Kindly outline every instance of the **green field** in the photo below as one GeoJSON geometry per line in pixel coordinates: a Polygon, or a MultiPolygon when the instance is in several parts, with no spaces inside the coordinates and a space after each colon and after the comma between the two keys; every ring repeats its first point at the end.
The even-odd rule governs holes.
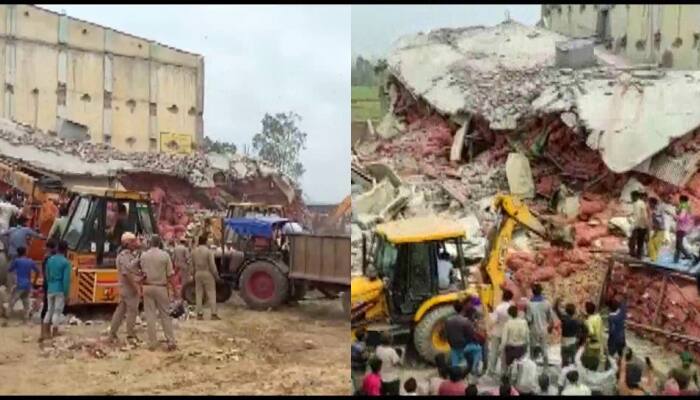
{"type": "Polygon", "coordinates": [[[378,93],[378,87],[374,86],[352,86],[351,99],[351,113],[353,121],[365,121],[369,119],[373,120],[373,122],[378,122],[383,115],[378,93]]]}

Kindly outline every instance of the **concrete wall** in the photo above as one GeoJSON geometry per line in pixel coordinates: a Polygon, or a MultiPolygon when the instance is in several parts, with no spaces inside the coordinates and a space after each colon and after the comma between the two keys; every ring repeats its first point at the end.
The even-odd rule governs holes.
{"type": "Polygon", "coordinates": [[[162,133],[191,136],[193,143],[201,143],[203,136],[203,102],[204,68],[203,57],[182,51],[94,24],[74,19],[32,6],[2,4],[0,8],[0,80],[3,84],[0,106],[1,116],[34,126],[45,131],[57,131],[62,120],[70,120],[88,127],[93,142],[108,142],[119,149],[127,151],[157,151],[161,148],[160,139],[162,133]]]}
{"type": "MultiPolygon", "coordinates": [[[[624,55],[633,62],[644,63],[659,63],[675,69],[700,69],[700,5],[693,4],[663,5],[616,4],[609,6],[609,25],[613,51],[624,55]]],[[[595,35],[599,15],[604,5],[558,4],[549,4],[542,7],[542,15],[546,25],[551,30],[573,37],[586,37],[595,35]]]]}

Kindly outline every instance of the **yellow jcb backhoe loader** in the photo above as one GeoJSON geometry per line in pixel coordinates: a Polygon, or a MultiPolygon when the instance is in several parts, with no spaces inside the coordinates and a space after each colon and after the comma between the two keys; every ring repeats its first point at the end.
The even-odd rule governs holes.
{"type": "Polygon", "coordinates": [[[462,243],[465,233],[463,226],[454,221],[431,217],[414,218],[377,225],[368,252],[366,237],[363,241],[363,276],[354,278],[351,283],[351,323],[353,335],[356,329],[364,327],[368,334],[368,345],[375,345],[381,333],[388,332],[395,337],[410,337],[419,356],[431,364],[437,354],[449,352],[449,346],[444,335],[444,321],[454,313],[454,302],[463,302],[471,295],[477,294],[488,311],[501,299],[501,286],[505,281],[505,254],[514,229],[519,224],[540,235],[546,236],[545,229],[520,200],[508,195],[497,195],[492,206],[502,215],[489,243],[487,254],[480,267],[483,281],[472,285],[468,281],[469,273],[463,262],[462,243]],[[438,289],[438,251],[451,244],[456,246],[457,256],[452,265],[460,272],[461,282],[453,282],[450,289],[442,291],[438,289]],[[374,271],[368,271],[368,253],[372,254],[374,271]]]}

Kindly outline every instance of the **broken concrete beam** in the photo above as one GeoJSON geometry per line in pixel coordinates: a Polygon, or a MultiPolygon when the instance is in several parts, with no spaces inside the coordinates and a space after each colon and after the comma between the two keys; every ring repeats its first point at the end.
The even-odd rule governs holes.
{"type": "Polygon", "coordinates": [[[510,191],[512,194],[529,199],[534,198],[535,190],[535,186],[529,162],[526,156],[520,153],[509,153],[506,163],[506,174],[510,191]]]}
{"type": "Polygon", "coordinates": [[[364,214],[378,214],[392,202],[396,196],[394,187],[388,179],[383,180],[369,191],[360,195],[353,199],[353,214],[357,215],[364,214]]]}
{"type": "Polygon", "coordinates": [[[457,131],[454,137],[451,149],[450,156],[450,162],[457,162],[461,160],[462,152],[464,148],[464,142],[467,126],[468,125],[462,125],[457,131]]]}

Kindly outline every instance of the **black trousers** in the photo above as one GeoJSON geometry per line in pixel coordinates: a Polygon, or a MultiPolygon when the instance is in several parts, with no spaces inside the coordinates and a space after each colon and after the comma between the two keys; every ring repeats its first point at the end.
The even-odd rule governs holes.
{"type": "Polygon", "coordinates": [[[399,396],[400,394],[400,383],[401,383],[400,379],[396,379],[398,380],[387,382],[382,381],[381,390],[383,396],[399,396]]]}
{"type": "Polygon", "coordinates": [[[648,233],[648,229],[642,228],[634,228],[632,232],[632,236],[630,240],[630,255],[637,258],[641,259],[644,254],[645,243],[647,242],[648,233]]]}
{"type": "Polygon", "coordinates": [[[683,242],[686,232],[676,231],[676,242],[674,258],[674,263],[678,263],[682,254],[686,258],[692,259],[693,257],[688,250],[684,247],[683,242]]]}
{"type": "Polygon", "coordinates": [[[43,290],[43,301],[41,313],[41,320],[42,322],[47,312],[48,307],[47,296],[47,287],[44,287],[43,290]]]}

